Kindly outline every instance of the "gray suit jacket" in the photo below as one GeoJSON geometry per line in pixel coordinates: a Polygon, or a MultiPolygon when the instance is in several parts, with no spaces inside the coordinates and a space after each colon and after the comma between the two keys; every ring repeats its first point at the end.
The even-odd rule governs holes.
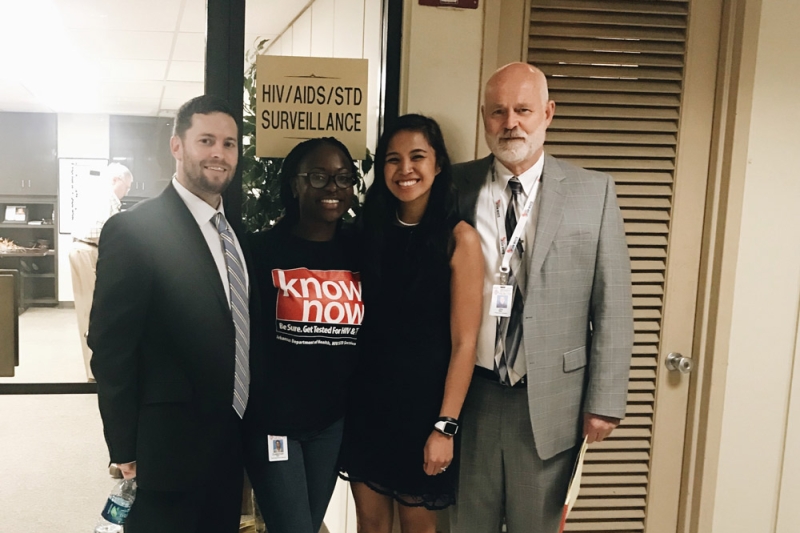
{"type": "MultiPolygon", "coordinates": [[[[609,175],[580,168],[545,154],[538,220],[528,276],[523,323],[525,354],[527,365],[529,410],[537,453],[544,461],[577,444],[582,437],[583,412],[619,418],[625,416],[633,333],[630,260],[613,180],[609,175]]],[[[474,226],[478,194],[488,175],[493,157],[456,165],[453,170],[460,216],[474,226]]]]}

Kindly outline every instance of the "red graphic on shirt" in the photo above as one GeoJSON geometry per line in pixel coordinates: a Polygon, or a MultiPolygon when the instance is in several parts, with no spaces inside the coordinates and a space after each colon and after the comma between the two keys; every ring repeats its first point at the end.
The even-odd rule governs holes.
{"type": "Polygon", "coordinates": [[[312,270],[304,268],[285,270],[276,269],[272,271],[273,286],[277,289],[276,316],[276,329],[279,338],[286,336],[319,343],[323,339],[330,341],[354,341],[364,317],[360,273],[348,271],[312,270]]]}

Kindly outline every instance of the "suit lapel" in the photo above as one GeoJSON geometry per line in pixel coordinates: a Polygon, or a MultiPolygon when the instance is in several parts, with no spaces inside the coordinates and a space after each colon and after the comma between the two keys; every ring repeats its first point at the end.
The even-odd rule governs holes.
{"type": "Polygon", "coordinates": [[[195,219],[184,202],[170,183],[161,195],[164,199],[168,206],[167,213],[167,226],[173,228],[178,235],[178,241],[183,248],[183,252],[189,257],[195,258],[194,264],[202,271],[219,302],[226,314],[230,315],[230,308],[218,269],[207,243],[195,219]]]}
{"type": "Polygon", "coordinates": [[[549,155],[545,155],[539,213],[529,274],[537,273],[541,268],[560,224],[565,204],[565,195],[563,181],[565,176],[557,161],[549,155]]]}

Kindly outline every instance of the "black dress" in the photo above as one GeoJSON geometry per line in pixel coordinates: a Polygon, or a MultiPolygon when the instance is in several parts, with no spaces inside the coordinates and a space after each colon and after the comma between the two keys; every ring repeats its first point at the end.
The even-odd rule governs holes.
{"type": "Polygon", "coordinates": [[[387,231],[379,281],[370,284],[368,276],[364,281],[366,313],[359,341],[363,347],[351,392],[345,424],[345,434],[341,462],[342,477],[350,481],[363,482],[375,491],[392,497],[406,506],[423,506],[429,509],[442,509],[454,503],[455,478],[458,467],[456,458],[444,473],[429,477],[423,470],[425,445],[439,416],[451,352],[450,313],[450,264],[446,253],[431,253],[423,244],[413,228],[390,226],[387,231]]]}

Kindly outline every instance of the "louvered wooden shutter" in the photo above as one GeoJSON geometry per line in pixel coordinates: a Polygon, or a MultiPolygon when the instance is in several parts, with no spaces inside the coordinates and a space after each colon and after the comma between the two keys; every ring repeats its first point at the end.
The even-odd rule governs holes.
{"type": "Polygon", "coordinates": [[[623,532],[644,530],[655,393],[666,262],[685,55],[688,0],[532,0],[528,60],[547,74],[551,98],[557,102],[556,117],[547,132],[546,151],[581,167],[609,172],[615,179],[632,259],[635,326],[635,339],[626,419],[609,440],[593,447],[588,456],[580,498],[570,517],[566,530],[588,532],[623,532]]]}

